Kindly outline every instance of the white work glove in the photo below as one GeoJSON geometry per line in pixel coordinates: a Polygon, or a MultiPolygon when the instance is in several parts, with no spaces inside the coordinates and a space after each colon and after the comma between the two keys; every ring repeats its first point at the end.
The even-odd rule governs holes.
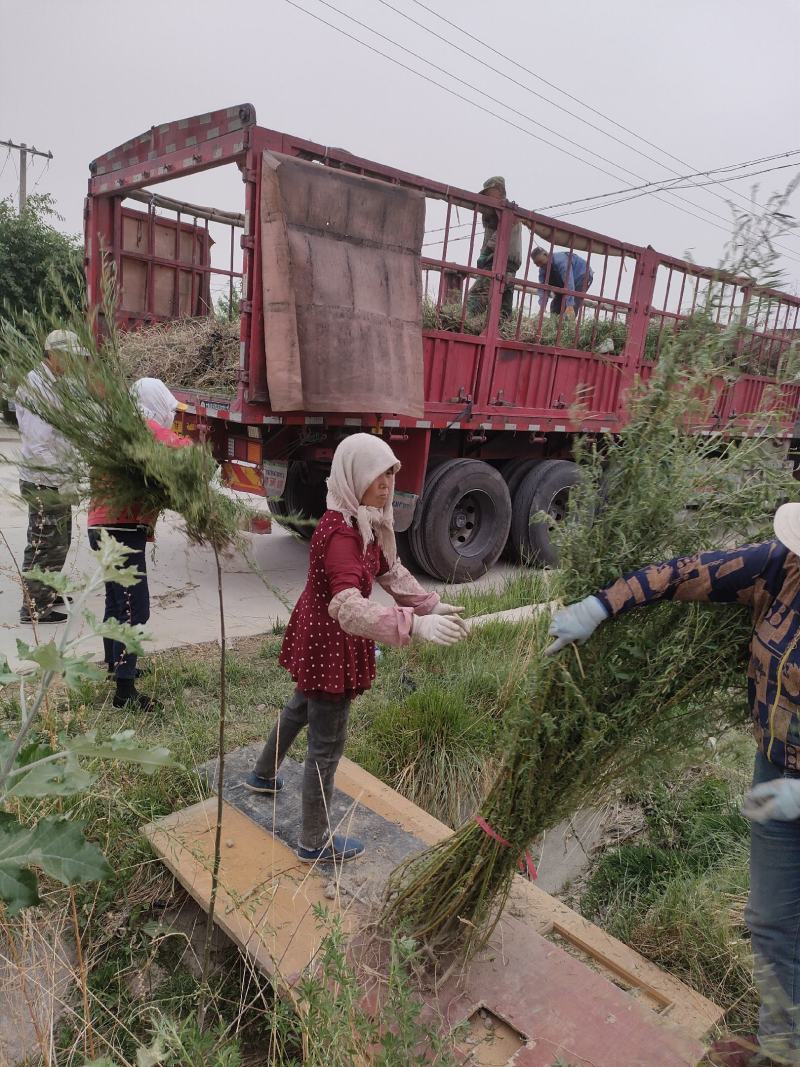
{"type": "Polygon", "coordinates": [[[588,640],[599,625],[609,617],[606,609],[599,599],[592,595],[579,602],[567,606],[558,611],[554,616],[548,633],[557,639],[545,650],[545,655],[552,655],[571,643],[581,644],[588,640]]]}
{"type": "Polygon", "coordinates": [[[463,606],[450,604],[440,601],[432,610],[429,614],[444,616],[461,616],[465,610],[463,606]]]}
{"type": "Polygon", "coordinates": [[[423,616],[414,616],[412,623],[412,636],[440,645],[446,646],[456,644],[465,637],[467,632],[464,622],[457,616],[438,615],[433,613],[423,616]]]}
{"type": "Polygon", "coordinates": [[[800,818],[800,780],[791,778],[779,778],[755,785],[747,794],[742,805],[742,814],[752,822],[761,823],[771,820],[792,821],[800,818]]]}

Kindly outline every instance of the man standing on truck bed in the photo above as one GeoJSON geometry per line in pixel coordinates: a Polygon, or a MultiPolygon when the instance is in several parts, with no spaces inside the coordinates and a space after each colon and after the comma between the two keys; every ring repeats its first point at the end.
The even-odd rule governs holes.
{"type": "MultiPolygon", "coordinates": [[[[567,289],[583,293],[587,292],[593,280],[593,273],[586,260],[572,251],[554,252],[551,259],[543,247],[535,247],[531,254],[532,261],[539,269],[539,282],[543,284],[546,277],[549,285],[559,289],[567,289]],[[546,269],[550,258],[549,275],[546,269]]],[[[560,315],[563,306],[567,315],[575,316],[579,311],[584,299],[560,293],[553,293],[550,308],[552,315],[560,315]]],[[[545,308],[549,294],[548,290],[542,289],[539,294],[539,308],[545,308]]]]}
{"type": "MultiPolygon", "coordinates": [[[[501,318],[508,318],[512,313],[513,307],[514,277],[521,264],[521,227],[519,221],[512,226],[506,268],[505,286],[503,291],[501,309],[501,318]]],[[[492,271],[497,239],[499,216],[496,210],[488,208],[481,212],[484,229],[484,237],[477,262],[477,267],[483,270],[492,271]]],[[[469,314],[478,314],[486,311],[489,297],[490,278],[482,277],[477,280],[468,293],[467,308],[469,314]]],[[[481,195],[500,200],[506,199],[506,187],[504,177],[498,175],[487,178],[481,190],[481,195]]]]}

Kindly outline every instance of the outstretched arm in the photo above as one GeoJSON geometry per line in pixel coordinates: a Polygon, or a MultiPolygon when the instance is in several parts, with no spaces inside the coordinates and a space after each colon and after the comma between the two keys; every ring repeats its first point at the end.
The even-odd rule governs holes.
{"type": "Polygon", "coordinates": [[[684,601],[752,604],[758,581],[762,581],[782,549],[777,540],[726,551],[710,551],[644,567],[622,578],[596,595],[612,616],[642,605],[664,599],[672,599],[684,601]]]}
{"type": "Polygon", "coordinates": [[[706,602],[739,603],[752,606],[756,591],[768,581],[770,572],[781,568],[784,551],[776,540],[729,551],[708,552],[648,566],[635,571],[595,594],[562,609],[555,615],[549,632],[555,639],[546,651],[549,655],[557,652],[568,644],[585,642],[605,619],[643,605],[665,599],[706,602]]]}

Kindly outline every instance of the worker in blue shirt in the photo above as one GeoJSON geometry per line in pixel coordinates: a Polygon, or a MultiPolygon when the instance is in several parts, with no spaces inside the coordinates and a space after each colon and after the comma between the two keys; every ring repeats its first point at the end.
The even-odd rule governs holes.
{"type": "MultiPolygon", "coordinates": [[[[546,276],[548,285],[558,289],[566,289],[584,293],[588,290],[593,280],[593,273],[586,260],[574,252],[554,252],[551,258],[543,247],[535,247],[531,254],[532,260],[539,269],[539,282],[544,284],[546,276]],[[550,260],[549,275],[547,270],[548,260],[550,260]]],[[[577,314],[583,302],[582,298],[553,292],[550,307],[552,315],[559,315],[564,307],[566,314],[573,316],[577,314]]],[[[550,295],[548,290],[542,289],[539,294],[539,307],[544,308],[550,295]]]]}

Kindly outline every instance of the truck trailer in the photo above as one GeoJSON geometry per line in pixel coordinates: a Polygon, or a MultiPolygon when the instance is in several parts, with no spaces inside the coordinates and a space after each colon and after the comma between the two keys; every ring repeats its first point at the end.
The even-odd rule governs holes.
{"type": "Polygon", "coordinates": [[[239,303],[239,353],[235,390],[202,389],[167,381],[181,402],[182,431],[210,443],[231,488],[268,497],[270,510],[308,537],[325,506],[325,481],[336,444],[353,431],[383,435],[403,464],[396,481],[395,522],[404,549],[422,570],[445,582],[477,578],[501,557],[547,566],[555,561],[549,526],[563,516],[578,470],[572,459],[575,435],[614,435],[625,423],[627,398],[636,381],[646,383],[669,336],[702,311],[721,329],[731,326],[738,377],[711,382],[710,418],[692,431],[726,437],[764,432],[755,414],[769,409],[772,438],[780,459],[795,452],[800,385],[783,373],[796,344],[800,298],[642,246],[634,245],[524,208],[260,126],[253,105],[245,104],[154,127],[92,161],[85,210],[85,263],[89,297],[103,329],[103,280],[111,265],[119,288],[115,325],[124,330],[215,313],[212,287],[222,288],[230,312],[239,303]],[[157,193],[158,185],[226,165],[243,188],[243,211],[218,210],[157,193]],[[530,253],[536,247],[585,259],[594,277],[588,292],[557,287],[540,277],[530,253]],[[490,269],[476,266],[487,218],[497,231],[490,269]],[[516,273],[507,269],[510,245],[521,242],[522,264],[516,273]],[[482,278],[478,311],[468,294],[482,278]],[[559,315],[547,311],[554,296],[562,297],[559,315]]]}

